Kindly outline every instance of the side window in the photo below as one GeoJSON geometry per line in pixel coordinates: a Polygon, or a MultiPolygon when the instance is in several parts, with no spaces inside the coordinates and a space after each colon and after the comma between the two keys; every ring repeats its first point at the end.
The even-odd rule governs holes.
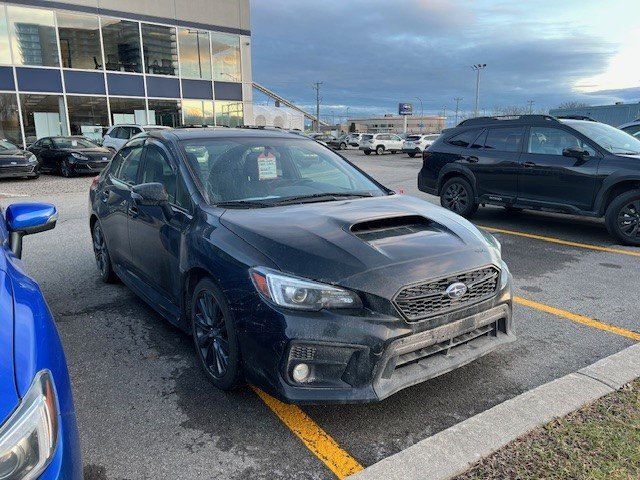
{"type": "Polygon", "coordinates": [[[182,179],[173,170],[163,151],[159,148],[153,145],[148,145],[146,151],[141,182],[144,183],[150,183],[155,182],[164,185],[169,198],[169,202],[186,209],[189,209],[189,195],[182,179]]]}
{"type": "Polygon", "coordinates": [[[640,138],[640,124],[636,125],[634,125],[624,128],[623,131],[637,138],[640,138]]]}
{"type": "Polygon", "coordinates": [[[450,138],[447,142],[452,145],[466,148],[470,146],[476,138],[481,131],[478,129],[471,129],[473,130],[468,130],[461,133],[450,138]]]}
{"type": "Polygon", "coordinates": [[[506,127],[504,128],[493,128],[489,129],[484,145],[484,149],[489,149],[497,151],[514,152],[519,152],[524,132],[524,127],[506,127]]]}
{"type": "Polygon", "coordinates": [[[129,135],[128,130],[126,127],[118,127],[115,132],[115,138],[123,140],[125,140],[129,139],[129,135]]]}
{"type": "Polygon", "coordinates": [[[119,129],[118,127],[114,127],[114,128],[107,132],[105,135],[106,136],[113,138],[117,138],[117,132],[119,129]]]}
{"type": "Polygon", "coordinates": [[[137,127],[130,127],[130,138],[142,132],[142,129],[137,127]]]}
{"type": "Polygon", "coordinates": [[[474,149],[478,149],[482,148],[485,144],[487,138],[488,130],[484,130],[482,134],[470,145],[470,148],[474,149]]]}
{"type": "Polygon", "coordinates": [[[41,148],[47,149],[51,149],[53,148],[53,144],[51,140],[49,139],[45,139],[43,140],[42,141],[41,148]]]}
{"type": "Polygon", "coordinates": [[[595,150],[576,136],[569,132],[562,129],[547,127],[531,127],[527,149],[527,153],[554,155],[562,156],[562,151],[566,148],[576,146],[583,148],[588,151],[591,156],[597,155],[595,150]]]}
{"type": "Polygon", "coordinates": [[[141,159],[141,155],[143,148],[141,144],[133,147],[127,147],[120,152],[123,158],[120,168],[114,174],[119,180],[130,185],[136,184],[139,164],[141,159]]]}
{"type": "Polygon", "coordinates": [[[402,138],[396,135],[393,135],[392,138],[395,141],[402,141],[402,138]]]}

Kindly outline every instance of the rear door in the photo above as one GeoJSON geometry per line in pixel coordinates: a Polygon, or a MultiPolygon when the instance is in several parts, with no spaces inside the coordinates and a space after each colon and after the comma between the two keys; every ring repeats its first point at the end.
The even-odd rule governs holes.
{"type": "Polygon", "coordinates": [[[591,210],[595,194],[597,168],[601,157],[590,143],[564,127],[530,126],[525,149],[520,159],[522,166],[519,172],[519,203],[551,207],[569,211],[573,209],[591,210]],[[590,155],[583,159],[564,156],[563,149],[577,145],[588,151],[590,155]]]}
{"type": "Polygon", "coordinates": [[[463,159],[475,176],[477,192],[481,202],[483,200],[494,203],[511,203],[515,200],[518,190],[518,173],[521,168],[519,161],[525,130],[524,126],[508,127],[490,127],[485,129],[479,137],[462,152],[463,159]]]}

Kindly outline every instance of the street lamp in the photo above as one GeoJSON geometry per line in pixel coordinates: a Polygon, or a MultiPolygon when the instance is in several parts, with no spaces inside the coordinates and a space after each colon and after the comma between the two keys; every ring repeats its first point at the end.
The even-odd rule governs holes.
{"type": "Polygon", "coordinates": [[[471,67],[471,68],[476,71],[477,75],[476,88],[475,113],[475,117],[479,117],[479,93],[480,75],[480,71],[485,68],[486,68],[487,64],[476,64],[471,67]]]}
{"type": "Polygon", "coordinates": [[[420,118],[420,122],[418,126],[420,127],[420,128],[422,132],[423,123],[424,119],[423,112],[423,102],[421,98],[416,96],[415,98],[419,100],[421,108],[420,118]]]}

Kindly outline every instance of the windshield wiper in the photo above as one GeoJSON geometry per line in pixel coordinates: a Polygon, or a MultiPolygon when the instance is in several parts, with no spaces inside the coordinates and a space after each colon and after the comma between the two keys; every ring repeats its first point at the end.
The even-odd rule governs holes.
{"type": "Polygon", "coordinates": [[[354,198],[373,197],[373,194],[369,192],[329,192],[327,193],[322,193],[303,195],[282,198],[282,199],[273,203],[280,205],[284,205],[292,203],[308,201],[330,201],[339,200],[345,198],[354,198]]]}
{"type": "Polygon", "coordinates": [[[259,208],[270,207],[274,204],[259,201],[257,200],[235,200],[233,201],[226,201],[220,202],[213,204],[217,207],[228,208],[259,208]]]}

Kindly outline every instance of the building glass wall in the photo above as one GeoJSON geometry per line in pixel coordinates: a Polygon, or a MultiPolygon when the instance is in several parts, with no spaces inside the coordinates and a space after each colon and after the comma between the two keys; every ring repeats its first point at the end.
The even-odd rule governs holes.
{"type": "MultiPolygon", "coordinates": [[[[137,19],[100,16],[74,10],[74,6],[53,9],[17,6],[0,2],[0,65],[9,65],[0,71],[0,137],[27,146],[44,135],[75,134],[97,139],[107,127],[120,123],[159,124],[176,127],[185,124],[234,126],[243,123],[243,106],[240,92],[236,101],[215,101],[216,82],[242,82],[240,35],[147,22],[137,19]],[[24,125],[19,123],[21,111],[24,125]]],[[[225,85],[220,88],[226,97],[235,90],[225,85]]]]}
{"type": "Polygon", "coordinates": [[[10,33],[12,38],[12,47],[15,65],[42,66],[48,66],[55,67],[59,65],[55,25],[54,12],[49,10],[36,9],[14,6],[7,6],[10,33]]]}
{"type": "Polygon", "coordinates": [[[181,75],[186,78],[204,79],[211,80],[211,54],[209,32],[185,28],[180,28],[178,33],[179,37],[180,61],[181,75]]]}
{"type": "Polygon", "coordinates": [[[0,93],[0,140],[5,139],[17,145],[22,145],[22,136],[19,119],[17,97],[15,93],[0,93]]]}
{"type": "Polygon", "coordinates": [[[82,15],[63,12],[57,12],[57,19],[62,66],[65,68],[86,69],[103,69],[101,49],[99,20],[97,16],[91,15],[82,15]]]}

